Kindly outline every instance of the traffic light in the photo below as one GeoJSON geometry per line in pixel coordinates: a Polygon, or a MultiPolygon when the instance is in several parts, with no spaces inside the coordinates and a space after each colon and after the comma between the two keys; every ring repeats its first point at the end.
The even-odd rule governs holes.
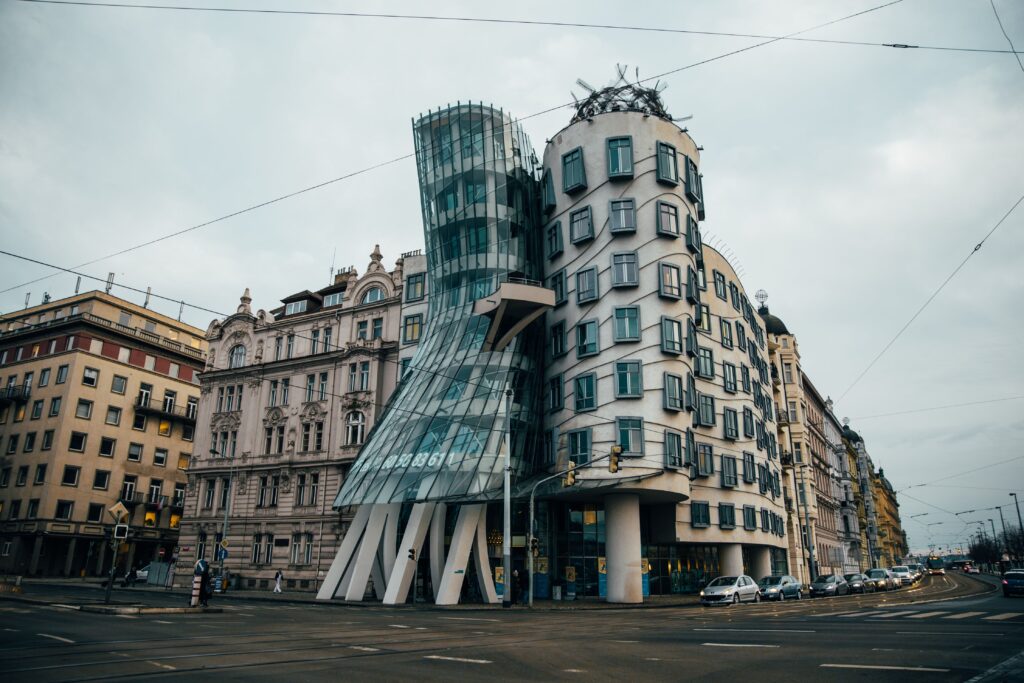
{"type": "Polygon", "coordinates": [[[531,554],[535,557],[539,556],[539,542],[537,538],[532,536],[530,540],[530,550],[531,554]]]}
{"type": "Polygon", "coordinates": [[[574,485],[576,480],[576,475],[575,471],[576,465],[574,462],[570,462],[569,467],[567,471],[566,476],[563,481],[563,486],[568,487],[574,485]]]}
{"type": "Polygon", "coordinates": [[[615,445],[611,447],[611,452],[609,457],[608,470],[611,473],[615,473],[619,470],[620,464],[620,459],[622,451],[622,447],[619,445],[615,445]]]}
{"type": "Polygon", "coordinates": [[[410,548],[408,551],[408,559],[411,561],[416,561],[416,552],[415,548],[410,548]]]}

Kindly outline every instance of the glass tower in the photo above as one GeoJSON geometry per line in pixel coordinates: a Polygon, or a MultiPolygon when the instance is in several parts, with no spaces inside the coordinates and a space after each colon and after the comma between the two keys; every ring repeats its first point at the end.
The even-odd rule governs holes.
{"type": "Polygon", "coordinates": [[[435,501],[458,502],[487,501],[501,496],[505,428],[511,426],[513,476],[531,475],[539,458],[540,392],[543,379],[542,336],[532,324],[501,351],[484,350],[491,318],[473,314],[474,302],[492,295],[504,281],[541,280],[537,160],[521,127],[500,110],[478,104],[461,104],[421,116],[413,125],[425,237],[428,275],[428,318],[420,346],[336,498],[335,506],[435,501]],[[514,390],[510,414],[505,413],[505,386],[514,390]]]}

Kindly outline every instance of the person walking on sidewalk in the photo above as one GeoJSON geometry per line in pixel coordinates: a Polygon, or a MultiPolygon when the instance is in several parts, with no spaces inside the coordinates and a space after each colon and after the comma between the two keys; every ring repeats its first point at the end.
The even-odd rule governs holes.
{"type": "Polygon", "coordinates": [[[281,585],[283,578],[283,574],[280,569],[276,571],[275,580],[275,586],[272,593],[282,593],[282,589],[281,585]]]}

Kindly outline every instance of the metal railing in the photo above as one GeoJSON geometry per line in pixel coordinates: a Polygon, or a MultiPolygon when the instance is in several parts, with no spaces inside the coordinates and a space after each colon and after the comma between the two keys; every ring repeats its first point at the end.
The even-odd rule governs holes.
{"type": "Polygon", "coordinates": [[[151,397],[147,398],[141,395],[137,397],[134,405],[136,409],[147,412],[156,413],[191,422],[196,422],[197,407],[193,404],[187,404],[183,406],[173,404],[167,405],[164,400],[156,397],[151,397]]]}
{"type": "Polygon", "coordinates": [[[9,401],[25,401],[29,400],[31,392],[31,386],[24,384],[20,385],[13,385],[4,387],[0,387],[0,400],[9,401]]]}

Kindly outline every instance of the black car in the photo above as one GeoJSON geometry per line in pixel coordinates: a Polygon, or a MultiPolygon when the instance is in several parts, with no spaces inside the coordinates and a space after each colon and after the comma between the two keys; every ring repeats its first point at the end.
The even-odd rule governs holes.
{"type": "Polygon", "coordinates": [[[874,592],[874,583],[862,574],[858,573],[853,573],[844,575],[850,593],[859,593],[863,594],[869,592],[874,592]]]}
{"type": "Polygon", "coordinates": [[[1004,574],[1001,580],[1004,597],[1010,597],[1013,595],[1024,594],[1024,571],[1015,570],[1017,571],[1009,571],[1004,574]]]}
{"type": "Polygon", "coordinates": [[[810,586],[810,597],[820,597],[844,595],[849,593],[849,586],[843,575],[820,575],[810,586]]]}

